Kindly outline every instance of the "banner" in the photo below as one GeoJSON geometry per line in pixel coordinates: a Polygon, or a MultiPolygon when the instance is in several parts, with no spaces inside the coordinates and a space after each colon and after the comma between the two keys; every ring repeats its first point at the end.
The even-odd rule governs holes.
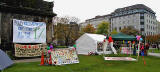
{"type": "Polygon", "coordinates": [[[16,43],[46,43],[46,24],[43,22],[37,22],[25,21],[21,20],[13,19],[13,42],[16,43]]]}
{"type": "Polygon", "coordinates": [[[109,60],[118,61],[136,61],[136,59],[129,57],[104,57],[105,60],[109,60]]]}
{"type": "Polygon", "coordinates": [[[121,50],[121,54],[133,54],[133,49],[130,49],[130,47],[122,47],[121,50]]]}
{"type": "Polygon", "coordinates": [[[51,52],[52,62],[52,64],[58,65],[67,64],[79,63],[78,57],[76,52],[75,48],[66,48],[64,49],[56,49],[51,52]]]}
{"type": "Polygon", "coordinates": [[[46,46],[44,46],[41,44],[31,45],[27,45],[15,44],[15,56],[18,57],[28,57],[41,56],[43,50],[45,53],[47,51],[46,46]]]}

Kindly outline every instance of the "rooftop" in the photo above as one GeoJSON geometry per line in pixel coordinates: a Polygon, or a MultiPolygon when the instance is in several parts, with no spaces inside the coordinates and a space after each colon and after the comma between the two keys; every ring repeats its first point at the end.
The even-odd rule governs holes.
{"type": "Polygon", "coordinates": [[[117,12],[127,11],[127,10],[140,9],[144,9],[155,14],[155,13],[152,9],[148,7],[143,4],[135,4],[137,5],[128,6],[123,8],[119,8],[114,11],[114,12],[118,13],[117,12]]]}
{"type": "Polygon", "coordinates": [[[101,42],[106,38],[106,36],[98,34],[96,34],[84,33],[87,35],[92,38],[92,39],[96,41],[101,42]]]}

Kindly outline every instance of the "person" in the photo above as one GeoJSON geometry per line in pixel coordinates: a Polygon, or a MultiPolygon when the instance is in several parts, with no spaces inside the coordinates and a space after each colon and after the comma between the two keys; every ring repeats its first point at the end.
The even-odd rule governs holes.
{"type": "Polygon", "coordinates": [[[141,51],[140,52],[141,56],[144,56],[144,44],[142,42],[140,45],[140,49],[141,51]]]}
{"type": "Polygon", "coordinates": [[[134,44],[132,45],[133,51],[133,55],[136,55],[136,45],[134,44]]]}
{"type": "Polygon", "coordinates": [[[156,43],[156,45],[159,52],[159,43],[156,43]]]}

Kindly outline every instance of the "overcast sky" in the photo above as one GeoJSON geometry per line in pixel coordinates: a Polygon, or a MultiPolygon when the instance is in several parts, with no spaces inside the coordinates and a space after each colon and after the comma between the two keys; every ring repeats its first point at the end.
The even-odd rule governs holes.
{"type": "Polygon", "coordinates": [[[160,4],[159,0],[44,0],[47,1],[54,1],[54,5],[55,5],[53,9],[55,13],[57,13],[58,16],[74,16],[80,19],[81,22],[86,21],[84,20],[92,18],[98,15],[104,15],[109,14],[114,11],[114,10],[118,8],[122,8],[128,6],[130,6],[136,4],[143,4],[149,7],[154,11],[156,12],[157,20],[160,21],[160,4]]]}

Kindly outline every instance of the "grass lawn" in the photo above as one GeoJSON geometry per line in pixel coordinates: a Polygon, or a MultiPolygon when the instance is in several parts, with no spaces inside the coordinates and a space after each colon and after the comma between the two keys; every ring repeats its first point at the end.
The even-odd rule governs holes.
{"type": "Polygon", "coordinates": [[[160,49],[159,51],[156,47],[156,49],[149,49],[149,52],[154,53],[160,53],[160,49]]]}
{"type": "MultiPolygon", "coordinates": [[[[17,63],[10,67],[4,70],[3,72],[160,72],[160,58],[149,56],[145,57],[146,62],[146,66],[144,66],[142,59],[142,57],[140,57],[138,62],[121,61],[104,61],[103,57],[101,56],[87,56],[79,55],[80,64],[79,62],[79,64],[75,64],[60,66],[39,66],[40,62],[21,63],[17,63]]],[[[120,55],[118,56],[123,56],[121,55],[120,55]]]]}

